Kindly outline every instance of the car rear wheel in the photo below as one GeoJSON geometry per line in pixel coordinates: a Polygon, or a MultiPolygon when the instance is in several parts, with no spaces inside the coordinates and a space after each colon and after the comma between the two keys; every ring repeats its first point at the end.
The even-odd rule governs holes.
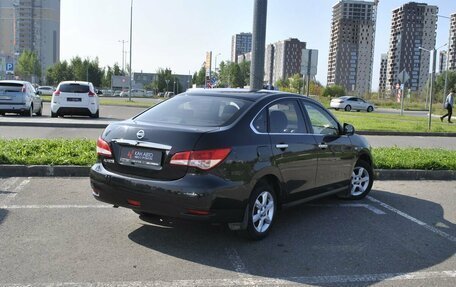
{"type": "Polygon", "coordinates": [[[348,104],[345,108],[345,112],[346,110],[347,112],[351,111],[352,107],[349,105],[348,104]]]}
{"type": "Polygon", "coordinates": [[[247,234],[249,238],[255,240],[259,240],[264,238],[268,235],[271,228],[275,220],[276,215],[277,211],[277,202],[274,190],[269,185],[264,183],[259,183],[255,188],[250,196],[248,217],[247,234]]]}
{"type": "Polygon", "coordinates": [[[28,117],[32,117],[33,115],[33,105],[31,105],[28,110],[23,113],[23,116],[28,117]]]}
{"type": "Polygon", "coordinates": [[[58,114],[51,111],[51,117],[54,118],[58,117],[58,114]]]}
{"type": "Polygon", "coordinates": [[[372,112],[373,111],[373,107],[371,106],[370,105],[367,109],[367,112],[372,112]]]}
{"type": "Polygon", "coordinates": [[[97,110],[95,114],[91,114],[90,117],[93,118],[99,118],[99,110],[97,110]]]}
{"type": "Polygon", "coordinates": [[[41,103],[40,108],[37,112],[36,115],[38,116],[42,116],[42,112],[43,106],[41,103]]]}

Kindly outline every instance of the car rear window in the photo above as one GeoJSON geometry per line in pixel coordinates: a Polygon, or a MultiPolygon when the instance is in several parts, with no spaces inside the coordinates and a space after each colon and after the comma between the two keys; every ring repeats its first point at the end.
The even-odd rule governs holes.
{"type": "Polygon", "coordinates": [[[226,126],[230,124],[242,114],[252,103],[248,100],[226,97],[196,96],[180,95],[164,102],[152,108],[135,118],[135,120],[151,123],[176,124],[185,126],[208,127],[226,126]]]}
{"type": "Polygon", "coordinates": [[[61,84],[59,88],[60,92],[71,93],[88,93],[89,91],[89,87],[88,85],[74,84],[61,84]]]}
{"type": "Polygon", "coordinates": [[[2,90],[6,92],[21,92],[23,88],[23,85],[18,83],[0,83],[0,90],[2,90]]]}

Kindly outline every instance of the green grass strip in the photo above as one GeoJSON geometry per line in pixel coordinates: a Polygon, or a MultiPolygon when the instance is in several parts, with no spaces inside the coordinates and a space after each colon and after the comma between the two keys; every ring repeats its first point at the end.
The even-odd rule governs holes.
{"type": "MultiPolygon", "coordinates": [[[[17,139],[13,140],[0,140],[0,164],[41,165],[67,165],[90,166],[96,161],[96,143],[94,140],[82,139],[73,140],[61,139],[17,139]]],[[[452,150],[412,148],[402,148],[392,147],[390,148],[377,148],[373,149],[373,154],[376,168],[385,169],[408,169],[431,170],[456,170],[456,151],[452,150]]]]}
{"type": "Polygon", "coordinates": [[[96,160],[96,142],[92,140],[80,139],[71,140],[63,139],[17,139],[13,140],[0,140],[0,164],[38,165],[68,165],[91,166],[96,160]]]}

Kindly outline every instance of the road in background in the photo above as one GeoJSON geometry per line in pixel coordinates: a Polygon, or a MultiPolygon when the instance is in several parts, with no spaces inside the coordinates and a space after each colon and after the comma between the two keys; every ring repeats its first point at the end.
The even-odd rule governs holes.
{"type": "Polygon", "coordinates": [[[332,197],[281,211],[269,238],[256,242],[249,241],[224,227],[184,222],[163,218],[140,218],[130,210],[122,208],[116,209],[93,199],[88,178],[0,178],[0,257],[0,286],[30,287],[47,286],[107,286],[291,286],[302,284],[308,286],[454,286],[456,275],[456,203],[455,198],[456,182],[376,182],[370,197],[360,201],[343,201],[332,197]]]}

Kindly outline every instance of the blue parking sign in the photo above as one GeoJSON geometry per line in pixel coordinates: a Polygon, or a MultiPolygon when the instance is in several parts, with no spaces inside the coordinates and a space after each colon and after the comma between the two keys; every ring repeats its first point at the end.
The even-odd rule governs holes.
{"type": "Polygon", "coordinates": [[[13,72],[14,70],[14,64],[12,63],[7,63],[6,66],[6,71],[9,72],[13,72]]]}

